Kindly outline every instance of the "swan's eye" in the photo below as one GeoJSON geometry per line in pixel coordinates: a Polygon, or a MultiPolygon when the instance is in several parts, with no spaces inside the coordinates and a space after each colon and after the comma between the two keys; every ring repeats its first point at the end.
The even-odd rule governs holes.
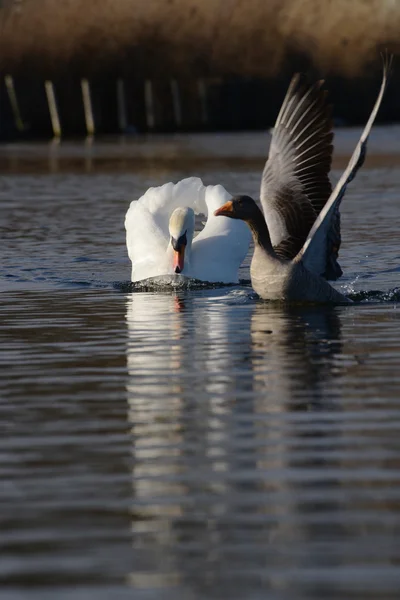
{"type": "Polygon", "coordinates": [[[175,251],[179,251],[181,247],[183,247],[187,245],[187,235],[186,237],[187,229],[184,234],[177,239],[173,237],[171,237],[171,244],[173,248],[175,251]]]}

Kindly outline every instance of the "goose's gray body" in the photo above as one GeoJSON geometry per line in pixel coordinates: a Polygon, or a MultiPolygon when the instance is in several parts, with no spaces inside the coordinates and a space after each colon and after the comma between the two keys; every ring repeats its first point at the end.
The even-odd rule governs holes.
{"type": "Polygon", "coordinates": [[[258,245],[255,249],[251,264],[251,280],[254,291],[263,299],[297,302],[308,302],[323,303],[346,304],[352,301],[331,286],[324,278],[309,271],[301,261],[286,261],[266,252],[264,248],[258,245]]]}

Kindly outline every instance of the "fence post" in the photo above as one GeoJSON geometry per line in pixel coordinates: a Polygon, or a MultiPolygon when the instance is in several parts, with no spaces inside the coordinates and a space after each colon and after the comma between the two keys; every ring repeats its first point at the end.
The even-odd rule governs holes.
{"type": "Polygon", "coordinates": [[[57,104],[55,96],[53,81],[47,80],[45,82],[45,88],[48,105],[54,138],[61,138],[61,128],[57,104]]]}
{"type": "Polygon", "coordinates": [[[82,95],[84,108],[85,119],[87,134],[89,137],[93,137],[95,132],[95,126],[93,113],[89,83],[87,79],[82,79],[81,82],[82,95]]]}
{"type": "Polygon", "coordinates": [[[200,109],[201,121],[205,126],[208,122],[208,116],[207,97],[207,93],[206,84],[203,78],[197,81],[197,87],[200,103],[200,109]]]}
{"type": "Polygon", "coordinates": [[[16,128],[20,133],[25,129],[18,103],[15,88],[13,77],[10,75],[5,75],[5,83],[13,115],[16,128]]]}
{"type": "Polygon", "coordinates": [[[181,101],[178,83],[176,79],[171,79],[170,84],[172,99],[173,108],[174,116],[175,123],[178,128],[182,126],[182,118],[181,101]]]}
{"type": "Polygon", "coordinates": [[[128,125],[126,105],[125,88],[124,82],[120,77],[117,81],[117,100],[118,122],[119,129],[122,133],[126,131],[128,125]]]}
{"type": "Polygon", "coordinates": [[[144,90],[145,100],[146,118],[147,126],[149,130],[153,130],[155,126],[154,102],[153,89],[152,80],[146,80],[144,90]]]}

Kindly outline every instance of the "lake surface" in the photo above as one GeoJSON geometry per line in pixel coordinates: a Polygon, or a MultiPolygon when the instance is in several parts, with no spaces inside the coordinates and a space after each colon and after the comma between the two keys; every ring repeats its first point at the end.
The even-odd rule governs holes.
{"type": "MultiPolygon", "coordinates": [[[[400,141],[399,127],[374,129],[369,160],[350,187],[343,203],[341,263],[345,274],[337,286],[362,302],[343,307],[282,307],[258,301],[248,285],[161,293],[129,292],[130,263],[126,255],[123,222],[130,201],[152,186],[198,174],[206,184],[222,183],[229,191],[257,196],[267,137],[263,134],[176,136],[51,145],[18,144],[0,147],[0,220],[1,228],[0,301],[0,426],[0,594],[2,598],[179,600],[235,598],[257,600],[398,598],[400,579],[400,297],[400,141]]],[[[333,176],[336,180],[360,130],[339,131],[333,176]]],[[[249,279],[249,256],[240,273],[244,281],[249,279]]]]}

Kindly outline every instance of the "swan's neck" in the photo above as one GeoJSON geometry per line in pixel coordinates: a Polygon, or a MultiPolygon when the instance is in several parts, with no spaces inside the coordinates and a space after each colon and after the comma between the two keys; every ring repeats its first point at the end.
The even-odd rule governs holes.
{"type": "Polygon", "coordinates": [[[194,232],[187,231],[187,242],[185,250],[185,265],[189,265],[190,264],[192,249],[192,244],[193,240],[194,232]]]}

